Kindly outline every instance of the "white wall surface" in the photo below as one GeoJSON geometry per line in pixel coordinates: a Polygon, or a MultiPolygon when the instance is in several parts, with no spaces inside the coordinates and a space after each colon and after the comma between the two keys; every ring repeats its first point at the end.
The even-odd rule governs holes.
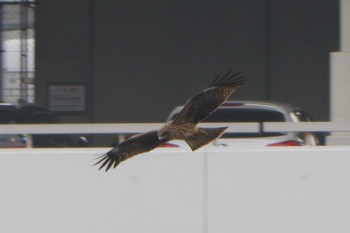
{"type": "Polygon", "coordinates": [[[261,233],[266,232],[296,232],[300,233],[347,232],[350,228],[350,147],[303,147],[299,148],[240,149],[235,151],[228,151],[223,148],[215,151],[202,150],[195,153],[186,150],[158,149],[150,153],[130,159],[118,166],[116,170],[105,173],[92,166],[95,156],[101,154],[107,149],[0,149],[0,232],[13,233],[31,232],[42,233],[67,233],[124,232],[140,233],[149,232],[155,233],[196,232],[214,233],[237,232],[261,233]]]}

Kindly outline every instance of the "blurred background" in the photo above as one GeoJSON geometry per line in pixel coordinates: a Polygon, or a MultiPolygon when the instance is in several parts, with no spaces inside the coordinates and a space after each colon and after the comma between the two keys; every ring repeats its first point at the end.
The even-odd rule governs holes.
{"type": "Polygon", "coordinates": [[[249,82],[230,98],[238,100],[269,100],[290,103],[307,111],[316,121],[330,120],[330,53],[339,50],[339,2],[334,0],[316,1],[288,0],[249,0],[245,1],[221,0],[216,1],[202,0],[180,1],[160,0],[151,1],[67,0],[23,0],[19,1],[0,1],[1,56],[0,93],[2,102],[17,104],[33,103],[59,116],[62,122],[163,122],[174,107],[185,103],[187,99],[207,86],[216,75],[221,75],[231,68],[246,75],[249,82]]]}

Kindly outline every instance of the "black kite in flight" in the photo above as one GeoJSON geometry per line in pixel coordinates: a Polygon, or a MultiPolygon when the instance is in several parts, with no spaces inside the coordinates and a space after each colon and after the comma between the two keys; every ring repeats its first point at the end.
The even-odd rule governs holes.
{"type": "Polygon", "coordinates": [[[217,76],[213,82],[205,89],[190,99],[188,101],[178,115],[172,121],[168,121],[161,129],[152,131],[146,133],[135,135],[117,145],[104,155],[100,159],[95,165],[102,163],[99,169],[106,167],[107,172],[111,167],[115,168],[119,163],[131,157],[154,149],[160,145],[171,140],[176,139],[184,140],[190,147],[194,151],[221,136],[228,127],[212,128],[199,128],[195,125],[203,120],[218,108],[222,103],[226,101],[231,94],[246,81],[244,77],[239,75],[239,72],[231,75],[231,70],[221,77],[217,76]]]}

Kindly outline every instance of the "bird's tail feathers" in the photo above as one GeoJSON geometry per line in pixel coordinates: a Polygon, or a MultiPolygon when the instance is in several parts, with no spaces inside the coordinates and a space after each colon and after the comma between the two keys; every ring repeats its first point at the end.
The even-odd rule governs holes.
{"type": "Polygon", "coordinates": [[[185,139],[186,143],[189,145],[192,150],[193,151],[194,151],[207,144],[219,137],[221,136],[228,127],[221,127],[219,128],[199,128],[198,132],[185,139]]]}

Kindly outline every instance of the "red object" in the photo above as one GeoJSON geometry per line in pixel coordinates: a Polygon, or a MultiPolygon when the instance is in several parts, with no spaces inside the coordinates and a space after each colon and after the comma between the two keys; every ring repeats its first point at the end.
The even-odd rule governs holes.
{"type": "Polygon", "coordinates": [[[163,143],[163,144],[158,147],[161,147],[172,148],[179,147],[179,146],[175,144],[169,143],[165,142],[167,143],[163,143]]]}
{"type": "Polygon", "coordinates": [[[267,145],[268,146],[301,146],[303,145],[299,142],[294,140],[286,140],[288,141],[284,141],[280,142],[267,145]]]}

